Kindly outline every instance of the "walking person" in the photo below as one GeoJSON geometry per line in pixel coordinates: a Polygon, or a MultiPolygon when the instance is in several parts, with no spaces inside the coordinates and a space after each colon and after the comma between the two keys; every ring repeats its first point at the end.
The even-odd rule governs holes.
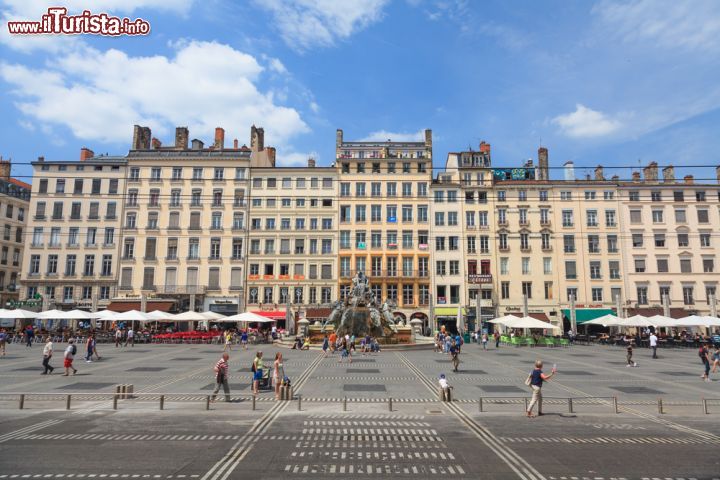
{"type": "Polygon", "coordinates": [[[325,334],[322,345],[323,355],[324,357],[328,357],[329,341],[327,334],[325,334]]]}
{"type": "Polygon", "coordinates": [[[499,350],[500,340],[501,337],[498,331],[494,331],[493,335],[495,342],[495,348],[499,350]]]}
{"type": "Polygon", "coordinates": [[[712,368],[712,373],[715,373],[717,369],[718,365],[720,365],[720,346],[715,346],[714,353],[713,351],[712,358],[713,363],[712,368]]]}
{"type": "Polygon", "coordinates": [[[227,403],[231,401],[229,384],[228,383],[228,365],[229,353],[223,353],[219,361],[214,365],[214,370],[216,377],[216,385],[211,398],[211,402],[214,402],[221,387],[222,386],[225,396],[225,402],[227,403]]]}
{"type": "Polygon", "coordinates": [[[248,336],[247,329],[246,329],[242,331],[241,336],[240,342],[244,350],[247,350],[248,346],[248,336]]]}
{"type": "Polygon", "coordinates": [[[651,348],[653,353],[652,356],[653,359],[657,359],[657,347],[658,339],[655,333],[656,332],[651,332],[649,338],[649,345],[651,348]]]}
{"type": "Polygon", "coordinates": [[[273,373],[272,378],[275,394],[276,400],[280,400],[280,388],[282,384],[284,376],[283,359],[281,352],[276,352],[275,359],[273,365],[273,373]]]}
{"type": "Polygon", "coordinates": [[[71,369],[74,376],[78,370],[73,367],[73,363],[74,357],[77,352],[77,348],[75,344],[75,340],[71,337],[68,341],[68,345],[64,352],[64,362],[65,374],[62,376],[68,376],[71,369]]]}
{"type": "Polygon", "coordinates": [[[700,348],[698,353],[701,360],[704,366],[704,373],[701,377],[704,381],[709,382],[710,380],[709,376],[710,370],[710,358],[708,349],[706,345],[702,344],[700,348]]]}
{"type": "Polygon", "coordinates": [[[99,359],[100,361],[101,357],[98,352],[96,336],[97,335],[93,334],[93,353],[96,357],[98,361],[99,359]]]}
{"type": "Polygon", "coordinates": [[[264,367],[262,357],[262,351],[258,351],[252,365],[253,379],[253,393],[258,395],[260,382],[263,377],[263,371],[264,367]]]}
{"type": "Polygon", "coordinates": [[[94,341],[93,334],[89,334],[86,343],[86,353],[85,357],[86,363],[92,363],[93,350],[94,346],[94,341]]]}
{"type": "Polygon", "coordinates": [[[487,350],[488,337],[487,333],[482,333],[481,339],[482,343],[483,350],[487,350]]]}
{"type": "Polygon", "coordinates": [[[0,348],[1,356],[5,357],[6,353],[6,345],[8,336],[5,330],[6,329],[0,329],[0,348]]]}
{"type": "Polygon", "coordinates": [[[228,331],[230,330],[226,331],[224,335],[223,334],[225,340],[224,347],[223,351],[231,351],[232,349],[232,335],[230,331],[228,331]]]}
{"type": "Polygon", "coordinates": [[[33,328],[32,325],[29,325],[26,330],[26,348],[28,347],[32,347],[32,344],[34,340],[35,333],[33,328]]]}
{"type": "Polygon", "coordinates": [[[538,407],[538,416],[542,416],[542,393],[541,393],[543,382],[547,381],[554,376],[556,372],[556,368],[554,366],[550,375],[544,374],[542,370],[543,364],[542,360],[536,360],[534,370],[529,374],[527,382],[529,381],[529,386],[531,386],[533,392],[531,401],[528,406],[526,414],[529,419],[535,416],[531,413],[536,403],[538,407]]]}
{"type": "Polygon", "coordinates": [[[122,341],[122,337],[123,335],[122,331],[120,327],[118,327],[115,332],[115,345],[117,349],[120,345],[122,341]]]}
{"type": "Polygon", "coordinates": [[[44,368],[43,375],[50,373],[50,374],[54,371],[54,367],[52,367],[49,363],[51,359],[53,352],[53,344],[49,335],[47,341],[43,349],[43,360],[42,364],[44,368]]]}
{"type": "Polygon", "coordinates": [[[627,336],[625,340],[627,344],[626,353],[626,358],[627,362],[626,367],[637,367],[637,363],[633,361],[633,349],[632,338],[630,337],[629,339],[627,336]]]}
{"type": "Polygon", "coordinates": [[[135,333],[132,326],[130,326],[127,331],[127,336],[125,341],[125,345],[126,347],[129,342],[131,345],[131,347],[134,347],[134,339],[135,333]]]}
{"type": "Polygon", "coordinates": [[[458,372],[458,367],[460,362],[459,359],[459,354],[460,352],[458,346],[457,346],[455,341],[453,341],[450,346],[449,352],[453,366],[453,372],[458,372]]]}

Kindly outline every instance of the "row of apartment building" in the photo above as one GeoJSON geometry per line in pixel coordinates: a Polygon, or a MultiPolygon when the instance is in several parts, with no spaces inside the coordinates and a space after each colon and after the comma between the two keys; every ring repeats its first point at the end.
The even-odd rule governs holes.
{"type": "Polygon", "coordinates": [[[547,148],[539,148],[537,165],[530,161],[520,168],[493,168],[490,145],[483,142],[477,151],[449,152],[444,167],[433,174],[432,131],[426,130],[422,142],[345,141],[342,130],[336,132],[336,161],[329,167],[316,166],[312,158],[305,167],[276,167],[274,148],[265,145],[263,128],[251,127],[250,146],[225,146],[224,129],[217,128],[212,146],[190,137],[187,127],[177,127],[174,144],[164,147],[146,127],[135,126],[132,148],[126,156],[97,156],[84,147],[78,161],[35,161],[21,278],[23,298],[44,298],[44,307],[131,309],[146,301],[146,308],[182,311],[193,308],[229,314],[250,308],[283,321],[288,307],[311,320],[327,316],[330,303],[347,295],[355,272],[364,271],[376,296],[397,303],[396,315],[408,320],[418,317],[429,329],[439,323],[454,324],[459,310],[473,329],[479,320],[522,310],[526,302],[529,314],[561,325],[573,297],[581,320],[607,312],[619,301],[629,312],[658,307],[666,297],[677,313],[709,313],[718,278],[715,265],[720,244],[713,227],[720,224],[720,185],[687,177],[677,182],[672,167],[663,168],[661,179],[655,162],[629,179],[606,178],[600,166],[593,177],[577,180],[569,163],[563,180],[551,179],[547,148]]]}

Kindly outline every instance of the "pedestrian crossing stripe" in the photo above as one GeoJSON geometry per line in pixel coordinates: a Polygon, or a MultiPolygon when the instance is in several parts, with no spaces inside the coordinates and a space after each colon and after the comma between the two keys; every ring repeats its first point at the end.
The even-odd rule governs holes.
{"type": "Polygon", "coordinates": [[[124,478],[179,479],[190,479],[199,478],[200,474],[172,474],[168,475],[156,474],[131,474],[127,473],[123,474],[91,473],[56,473],[48,474],[38,473],[36,474],[0,474],[0,479],[14,479],[18,478],[22,479],[31,478],[124,478]]]}
{"type": "Polygon", "coordinates": [[[86,433],[80,434],[28,434],[19,436],[14,440],[81,440],[104,441],[206,441],[236,440],[240,438],[238,435],[194,435],[168,434],[164,435],[160,434],[155,435],[151,434],[90,434],[86,433]]]}
{"type": "Polygon", "coordinates": [[[333,474],[346,475],[365,475],[369,476],[376,475],[421,475],[425,476],[434,475],[465,475],[464,469],[459,466],[443,465],[439,464],[425,465],[412,465],[386,464],[382,465],[354,464],[287,464],[284,469],[285,473],[304,475],[333,474]]]}
{"type": "Polygon", "coordinates": [[[309,419],[382,419],[405,420],[421,420],[425,419],[425,415],[401,415],[379,414],[314,414],[307,417],[309,419]]]}
{"type": "Polygon", "coordinates": [[[497,437],[502,441],[508,443],[558,443],[574,445],[589,444],[669,444],[673,445],[686,444],[720,444],[720,441],[712,441],[707,439],[687,437],[688,438],[664,437],[616,437],[611,437],[511,437],[497,437]]]}
{"type": "Polygon", "coordinates": [[[402,421],[368,421],[340,420],[307,420],[302,422],[304,426],[412,426],[416,427],[420,426],[425,427],[431,427],[430,423],[426,422],[402,421]]]}

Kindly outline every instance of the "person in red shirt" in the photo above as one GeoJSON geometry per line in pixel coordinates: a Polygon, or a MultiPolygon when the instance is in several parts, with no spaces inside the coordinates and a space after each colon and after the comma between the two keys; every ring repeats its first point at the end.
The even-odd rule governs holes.
{"type": "Polygon", "coordinates": [[[225,402],[231,402],[230,391],[228,381],[228,365],[229,353],[223,353],[222,357],[215,365],[214,370],[216,377],[216,385],[212,396],[211,401],[214,402],[221,386],[222,386],[225,396],[225,402]]]}

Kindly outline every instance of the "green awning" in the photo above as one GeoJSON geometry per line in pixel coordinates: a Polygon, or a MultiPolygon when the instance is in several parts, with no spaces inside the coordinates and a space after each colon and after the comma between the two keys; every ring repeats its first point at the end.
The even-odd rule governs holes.
{"type": "MultiPolygon", "coordinates": [[[[610,309],[595,308],[593,309],[584,309],[575,309],[576,323],[579,324],[598,318],[605,315],[613,315],[615,314],[614,310],[610,309]]],[[[564,317],[570,319],[570,309],[562,309],[562,313],[564,317]]]]}
{"type": "MultiPolygon", "coordinates": [[[[440,316],[457,316],[458,311],[458,307],[436,307],[434,310],[435,315],[440,316]]],[[[462,308],[462,313],[463,315],[467,312],[465,312],[465,308],[462,308]]]]}

